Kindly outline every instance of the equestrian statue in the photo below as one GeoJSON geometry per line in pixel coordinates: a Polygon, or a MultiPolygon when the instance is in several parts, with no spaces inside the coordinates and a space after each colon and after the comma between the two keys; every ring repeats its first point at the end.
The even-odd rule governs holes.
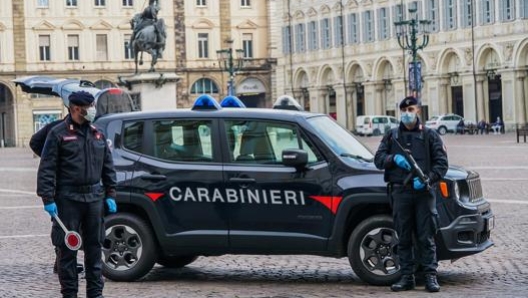
{"type": "Polygon", "coordinates": [[[162,57],[163,52],[165,48],[166,36],[166,32],[164,20],[157,18],[157,14],[160,9],[157,0],[149,0],[149,5],[140,13],[135,14],[130,23],[133,30],[133,33],[129,44],[133,51],[135,62],[135,73],[138,74],[138,55],[139,57],[139,65],[143,65],[143,52],[149,53],[152,57],[151,66],[148,72],[156,72],[154,67],[158,59],[162,57]]]}

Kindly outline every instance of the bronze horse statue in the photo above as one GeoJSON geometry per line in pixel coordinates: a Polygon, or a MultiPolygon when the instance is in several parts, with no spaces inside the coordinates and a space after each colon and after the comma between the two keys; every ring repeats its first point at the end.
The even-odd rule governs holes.
{"type": "MultiPolygon", "coordinates": [[[[158,19],[156,21],[146,25],[135,34],[130,45],[134,53],[135,65],[135,73],[138,74],[138,64],[143,65],[143,52],[149,53],[152,57],[151,66],[148,72],[155,72],[155,65],[157,62],[158,58],[162,58],[162,55],[165,48],[166,33],[164,19],[158,19]]],[[[141,14],[137,14],[131,21],[132,29],[136,26],[138,26],[140,22],[146,20],[141,20],[141,14]]]]}

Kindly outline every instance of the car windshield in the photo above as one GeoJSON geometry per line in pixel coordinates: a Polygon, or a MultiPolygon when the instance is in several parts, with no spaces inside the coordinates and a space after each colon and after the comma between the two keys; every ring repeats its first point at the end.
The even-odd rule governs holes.
{"type": "Polygon", "coordinates": [[[373,154],[349,132],[342,127],[329,117],[325,116],[320,116],[309,118],[308,121],[317,132],[319,137],[330,147],[333,152],[340,156],[365,160],[369,161],[373,159],[373,154]]]}

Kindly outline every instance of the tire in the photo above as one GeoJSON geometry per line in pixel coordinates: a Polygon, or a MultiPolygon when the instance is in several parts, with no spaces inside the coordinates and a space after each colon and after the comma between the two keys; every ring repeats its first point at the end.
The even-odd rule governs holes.
{"type": "Polygon", "coordinates": [[[126,213],[121,213],[108,216],[105,220],[105,239],[103,243],[103,275],[108,278],[114,281],[133,281],[142,277],[148,273],[153,267],[157,259],[157,246],[151,229],[147,223],[142,219],[132,214],[126,213]]]}
{"type": "Polygon", "coordinates": [[[396,232],[393,228],[393,221],[391,217],[387,215],[375,215],[364,220],[356,227],[350,236],[347,249],[349,261],[353,270],[360,279],[372,285],[383,286],[387,286],[396,282],[401,276],[398,256],[396,252],[397,239],[396,232]]]}
{"type": "Polygon", "coordinates": [[[447,132],[447,128],[444,126],[442,126],[438,128],[438,133],[441,135],[445,135],[447,132]]]}
{"type": "Polygon", "coordinates": [[[177,256],[175,257],[163,256],[158,259],[157,263],[165,267],[170,268],[181,268],[192,263],[192,262],[196,261],[198,257],[196,256],[177,256]]]}
{"type": "Polygon", "coordinates": [[[373,132],[373,136],[380,136],[381,135],[381,131],[379,129],[375,129],[373,132]]]}

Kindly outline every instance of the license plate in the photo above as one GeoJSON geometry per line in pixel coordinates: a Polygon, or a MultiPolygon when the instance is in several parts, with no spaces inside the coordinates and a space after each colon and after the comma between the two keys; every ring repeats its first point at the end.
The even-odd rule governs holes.
{"type": "Polygon", "coordinates": [[[492,218],[487,219],[487,230],[489,231],[493,229],[494,229],[494,217],[490,217],[492,218]]]}

